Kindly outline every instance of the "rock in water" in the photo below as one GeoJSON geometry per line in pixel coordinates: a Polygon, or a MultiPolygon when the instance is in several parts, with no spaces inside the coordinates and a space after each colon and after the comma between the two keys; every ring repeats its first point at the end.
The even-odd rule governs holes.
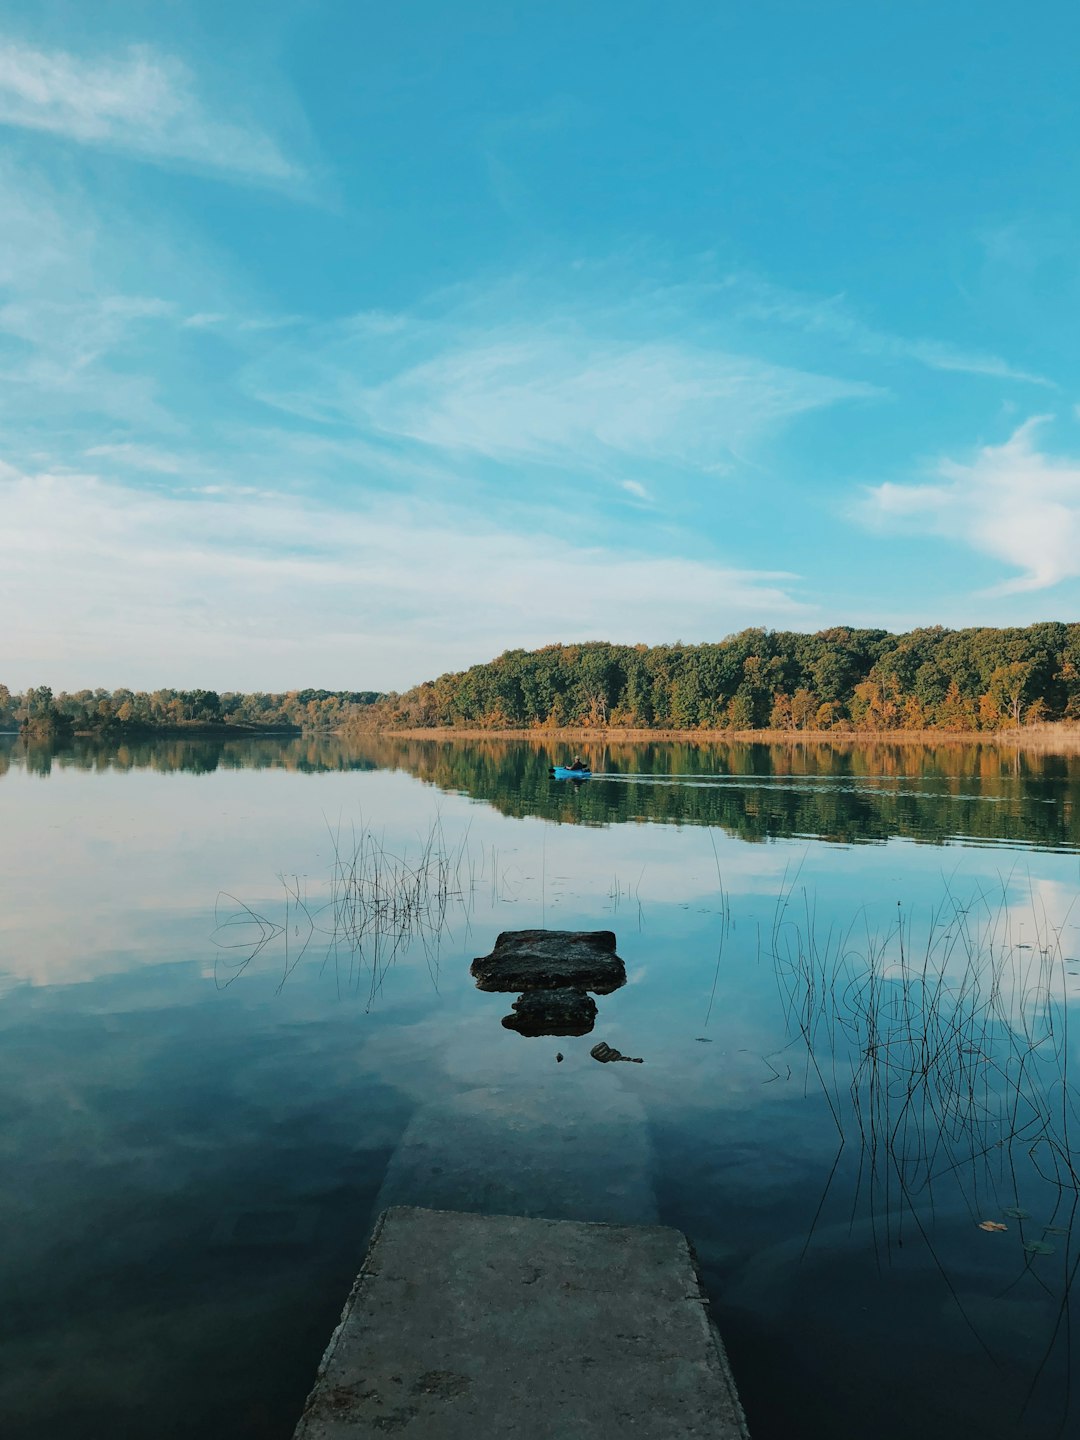
{"type": "Polygon", "coordinates": [[[474,959],[470,970],[480,990],[500,992],[569,989],[608,994],[626,984],[625,964],[615,952],[616,936],[610,931],[578,932],[546,930],[501,932],[490,955],[474,959]]]}

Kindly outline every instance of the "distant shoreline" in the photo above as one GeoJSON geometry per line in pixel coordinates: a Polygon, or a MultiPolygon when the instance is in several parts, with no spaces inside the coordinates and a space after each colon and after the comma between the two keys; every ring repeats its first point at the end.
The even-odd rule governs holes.
{"type": "Polygon", "coordinates": [[[119,742],[138,740],[189,738],[218,738],[297,737],[305,733],[301,728],[291,726],[261,727],[227,724],[182,723],[173,725],[142,725],[136,724],[118,725],[101,729],[75,729],[66,731],[38,730],[25,731],[21,729],[0,730],[0,736],[11,736],[33,741],[57,740],[61,743],[68,743],[74,739],[89,739],[119,742]]]}
{"type": "Polygon", "coordinates": [[[538,745],[550,742],[605,747],[620,743],[677,742],[690,744],[743,743],[780,744],[790,746],[845,746],[875,744],[908,745],[964,745],[981,744],[1051,753],[1080,753],[1080,726],[1062,722],[998,731],[894,730],[732,730],[728,729],[690,730],[626,728],[525,728],[487,729],[476,727],[384,727],[370,733],[412,739],[448,740],[528,741],[538,745]]]}

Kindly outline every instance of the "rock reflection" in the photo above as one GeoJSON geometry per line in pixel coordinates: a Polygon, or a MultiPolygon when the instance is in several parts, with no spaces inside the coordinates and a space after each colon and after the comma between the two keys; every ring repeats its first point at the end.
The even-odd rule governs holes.
{"type": "Polygon", "coordinates": [[[504,1027],[526,1036],[579,1036],[587,1034],[593,1029],[597,1013],[596,1003],[585,991],[571,988],[523,992],[512,1004],[513,1013],[502,1020],[504,1027]]]}

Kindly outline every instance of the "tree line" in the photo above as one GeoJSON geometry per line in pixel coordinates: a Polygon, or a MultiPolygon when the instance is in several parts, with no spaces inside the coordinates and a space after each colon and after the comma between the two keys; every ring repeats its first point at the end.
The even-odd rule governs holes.
{"type": "Polygon", "coordinates": [[[392,727],[560,728],[672,730],[889,731],[993,731],[1057,720],[1080,720],[1080,625],[1045,622],[1022,628],[920,629],[902,634],[838,626],[812,634],[750,628],[716,643],[645,646],[597,642],[508,651],[495,660],[425,682],[403,694],[305,689],[276,694],[160,689],[151,692],[98,689],[56,694],[45,685],[16,694],[0,683],[0,728],[40,734],[122,734],[224,728],[302,732],[392,727]]]}
{"type": "Polygon", "coordinates": [[[897,635],[884,630],[835,627],[812,634],[751,628],[716,643],[645,646],[593,642],[505,652],[495,660],[424,683],[401,695],[388,696],[353,719],[353,723],[415,727],[700,729],[882,732],[908,730],[992,731],[1053,720],[1080,720],[1080,625],[1046,621],[1023,628],[919,629],[897,635]]]}
{"type": "Polygon", "coordinates": [[[164,689],[145,691],[95,689],[54,694],[49,686],[31,687],[19,695],[0,683],[0,728],[38,735],[117,735],[202,728],[232,727],[249,730],[276,730],[293,732],[336,729],[382,697],[375,691],[296,690],[283,693],[251,693],[164,689]]]}

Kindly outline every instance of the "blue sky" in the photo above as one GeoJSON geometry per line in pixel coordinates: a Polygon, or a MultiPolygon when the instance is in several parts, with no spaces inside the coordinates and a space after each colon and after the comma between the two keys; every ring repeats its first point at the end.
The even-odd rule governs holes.
{"type": "Polygon", "coordinates": [[[401,687],[515,647],[584,639],[704,641],[747,626],[1014,624],[1077,616],[1080,573],[1080,16],[1073,5],[800,3],[372,4],[341,0],[124,3],[0,0],[0,602],[5,618],[0,677],[11,686],[401,687]]]}

